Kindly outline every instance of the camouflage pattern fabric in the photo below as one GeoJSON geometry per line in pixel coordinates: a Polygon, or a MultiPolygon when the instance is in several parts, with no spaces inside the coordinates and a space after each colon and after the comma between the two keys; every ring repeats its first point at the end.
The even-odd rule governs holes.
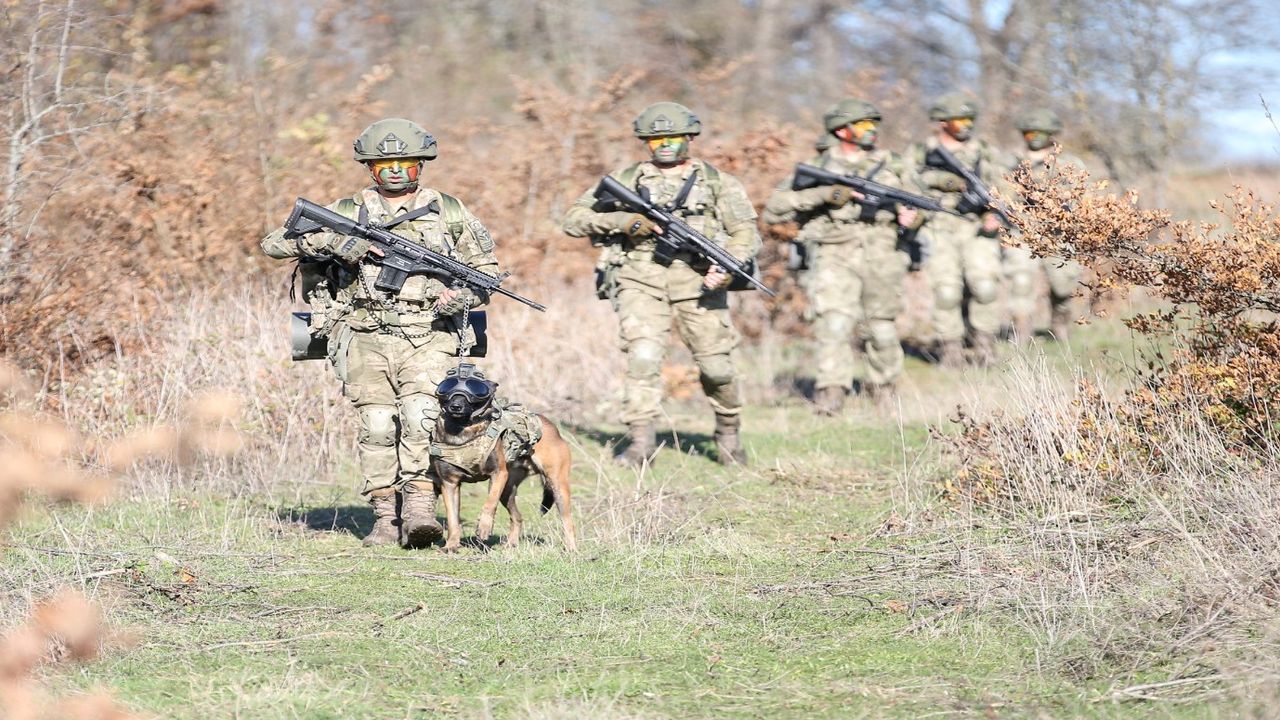
{"type": "MultiPolygon", "coordinates": [[[[816,388],[851,388],[856,371],[853,341],[856,332],[864,345],[867,364],[866,381],[872,385],[891,385],[903,372],[903,353],[894,322],[903,309],[904,279],[910,259],[897,250],[896,212],[879,210],[870,223],[862,220],[862,208],[855,201],[835,209],[824,204],[824,187],[793,191],[790,177],[777,186],[765,206],[764,222],[775,224],[794,220],[802,224],[800,236],[806,243],[811,266],[800,279],[809,301],[808,314],[815,340],[816,388]]],[[[876,149],[855,162],[831,151],[805,162],[840,174],[873,175],[873,181],[915,192],[921,192],[913,172],[897,155],[876,149]]]]}
{"type": "MultiPolygon", "coordinates": [[[[613,245],[610,249],[614,307],[619,316],[621,345],[628,360],[622,420],[628,425],[657,419],[663,392],[661,370],[673,321],[699,367],[702,386],[716,414],[737,415],[743,405],[732,354],[738,343],[738,335],[729,316],[727,291],[703,292],[704,267],[691,265],[693,258],[678,254],[668,267],[653,261],[653,237],[630,238],[619,234],[628,214],[594,212],[595,197],[587,190],[567,212],[562,225],[567,234],[613,245]]],[[[760,243],[754,210],[739,179],[719,171],[719,193],[711,189],[705,163],[695,159],[683,166],[680,175],[667,175],[649,161],[616,171],[612,176],[622,181],[634,174],[633,186],[646,189],[652,202],[662,205],[672,202],[691,173],[697,169],[698,177],[682,208],[676,211],[691,227],[715,241],[740,260],[754,257],[760,243]]]]}
{"type": "MultiPolygon", "coordinates": [[[[412,276],[395,298],[373,289],[379,266],[363,262],[358,272],[345,268],[311,288],[307,298],[313,307],[313,322],[330,325],[330,360],[347,397],[357,409],[360,424],[359,445],[364,495],[388,487],[401,487],[408,482],[428,480],[430,433],[440,408],[433,392],[458,355],[463,313],[439,316],[431,306],[445,287],[436,277],[412,276]]],[[[463,208],[464,226],[456,243],[441,214],[436,212],[396,225],[392,231],[490,274],[498,273],[492,238],[479,221],[463,208]]],[[[403,214],[441,202],[438,191],[422,187],[402,206],[395,209],[371,187],[345,202],[337,201],[328,208],[353,214],[363,205],[371,222],[386,223],[403,214]]],[[[286,239],[281,227],[262,240],[262,249],[272,258],[314,257],[332,236],[323,232],[297,239],[286,239]]],[[[488,299],[472,297],[470,304],[478,304],[488,299]]]]}
{"type": "MultiPolygon", "coordinates": [[[[924,268],[934,295],[933,328],[936,341],[959,341],[965,337],[966,300],[969,325],[977,332],[995,334],[1001,326],[1001,311],[997,302],[1002,271],[1000,245],[998,239],[980,235],[981,219],[975,212],[962,217],[938,213],[930,217],[922,230],[932,250],[924,268]]],[[[965,186],[959,175],[925,164],[928,151],[937,145],[938,139],[932,137],[912,147],[910,155],[927,194],[938,199],[946,207],[955,209],[965,186]]],[[[979,176],[990,189],[1005,189],[1001,174],[1003,166],[991,148],[983,140],[973,139],[951,152],[958,160],[971,168],[976,167],[979,176]]]]}

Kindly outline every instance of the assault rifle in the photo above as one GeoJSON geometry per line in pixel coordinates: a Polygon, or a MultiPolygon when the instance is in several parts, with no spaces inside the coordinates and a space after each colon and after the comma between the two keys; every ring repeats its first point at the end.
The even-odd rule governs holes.
{"type": "Polygon", "coordinates": [[[655,252],[655,260],[668,263],[676,252],[689,252],[711,262],[735,276],[736,280],[744,282],[772,297],[777,294],[754,276],[754,262],[738,260],[725,250],[695,230],[671,212],[644,199],[611,176],[606,176],[601,180],[593,195],[603,204],[626,209],[644,216],[660,227],[663,233],[654,235],[659,247],[655,252]]]}
{"type": "Polygon", "coordinates": [[[872,181],[866,178],[835,173],[810,165],[802,163],[796,165],[792,189],[801,190],[820,186],[841,185],[852,189],[863,195],[863,199],[857,201],[861,206],[877,209],[895,204],[900,204],[926,211],[947,213],[955,215],[960,214],[943,206],[937,200],[872,181]]]}
{"type": "Polygon", "coordinates": [[[961,162],[948,150],[940,144],[928,152],[941,162],[941,166],[961,176],[966,185],[956,209],[962,212],[981,212],[990,211],[996,213],[1006,225],[1013,225],[1009,216],[996,200],[987,187],[975,173],[961,162]]]}
{"type": "Polygon", "coordinates": [[[438,277],[454,287],[464,287],[484,295],[499,294],[520,302],[538,311],[545,311],[545,306],[501,287],[501,283],[510,273],[492,276],[375,225],[365,225],[303,198],[298,198],[284,226],[287,237],[295,237],[326,229],[344,236],[363,238],[383,252],[382,256],[371,253],[365,259],[382,267],[374,283],[375,289],[386,292],[399,292],[411,274],[428,274],[438,277]]]}

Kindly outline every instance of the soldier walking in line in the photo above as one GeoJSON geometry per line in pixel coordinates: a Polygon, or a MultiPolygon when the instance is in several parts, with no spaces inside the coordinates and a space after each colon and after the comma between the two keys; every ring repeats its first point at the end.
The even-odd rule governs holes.
{"type": "MultiPolygon", "coordinates": [[[[915,228],[924,220],[921,213],[904,205],[884,207],[870,202],[861,194],[839,184],[794,190],[794,175],[778,185],[765,206],[764,221],[770,224],[799,221],[808,265],[803,285],[808,297],[815,344],[817,412],[830,415],[840,412],[855,375],[854,333],[859,329],[865,348],[867,370],[862,390],[872,399],[881,400],[892,397],[903,368],[903,352],[894,322],[904,307],[904,279],[910,259],[898,249],[898,227],[915,228]]],[[[871,103],[849,98],[826,111],[822,119],[831,144],[806,164],[843,175],[856,176],[915,193],[922,191],[912,170],[898,155],[876,147],[881,114],[871,103]]]]}
{"type": "MultiPolygon", "coordinates": [[[[329,358],[346,397],[355,405],[359,420],[358,444],[364,495],[371,504],[376,522],[363,544],[369,546],[399,543],[410,548],[426,547],[443,534],[435,513],[437,484],[431,474],[429,452],[432,428],[440,411],[434,390],[474,338],[465,320],[470,309],[489,301],[472,290],[451,288],[428,274],[411,275],[397,293],[375,289],[379,266],[366,260],[369,254],[381,252],[366,240],[325,231],[291,238],[282,227],[261,240],[263,252],[276,259],[299,258],[305,296],[312,307],[312,335],[328,338],[329,358]]],[[[455,198],[419,184],[424,164],[437,156],[437,140],[417,123],[393,117],[373,123],[354,141],[354,159],[366,166],[374,184],[327,207],[362,224],[373,223],[490,275],[499,274],[489,231],[455,198]]]]}
{"type": "MultiPolygon", "coordinates": [[[[1037,304],[1036,291],[1040,274],[1044,274],[1048,281],[1052,337],[1061,342],[1066,340],[1072,313],[1072,304],[1083,270],[1079,263],[1059,257],[1035,258],[1028,248],[1012,245],[1005,248],[1005,274],[1008,281],[1009,302],[1015,334],[1022,343],[1030,340],[1034,331],[1033,317],[1037,304]]],[[[1054,138],[1062,131],[1062,123],[1057,113],[1048,108],[1034,108],[1022,113],[1015,121],[1025,144],[1024,149],[1016,153],[1009,169],[1014,170],[1025,163],[1034,175],[1044,178],[1052,172],[1047,162],[1057,148],[1054,168],[1069,166],[1084,169],[1084,163],[1076,156],[1061,151],[1054,138]]]]}
{"type": "Polygon", "coordinates": [[[973,349],[972,360],[981,365],[994,359],[994,342],[1002,320],[998,299],[1001,270],[1000,217],[989,208],[971,206],[962,199],[968,185],[963,177],[941,160],[937,148],[942,147],[976,175],[989,189],[997,186],[1003,169],[993,149],[983,140],[974,137],[974,125],[978,112],[975,101],[960,93],[949,93],[937,99],[929,110],[929,118],[937,123],[933,134],[910,149],[909,157],[925,188],[946,207],[962,213],[961,217],[935,212],[924,227],[931,254],[924,266],[934,297],[933,322],[936,354],[941,364],[954,367],[962,363],[966,333],[973,349]]]}
{"type": "MultiPolygon", "coordinates": [[[[622,211],[599,211],[593,191],[587,191],[573,204],[563,219],[563,230],[572,237],[589,237],[604,248],[598,271],[598,295],[611,300],[619,318],[621,342],[627,361],[622,421],[628,426],[629,446],[616,459],[634,467],[649,461],[657,450],[655,425],[663,393],[661,370],[673,321],[699,368],[701,385],[714,411],[717,459],[726,465],[747,462],[739,435],[742,400],[733,354],[739,339],[728,309],[729,272],[684,252],[667,259],[655,257],[655,237],[662,229],[643,215],[622,211]]],[[[674,102],[660,102],[646,108],[633,122],[633,133],[647,147],[649,159],[617,170],[611,177],[654,204],[665,208],[741,261],[753,258],[760,245],[755,212],[739,179],[690,154],[691,143],[702,131],[701,121],[687,108],[674,102]]]]}

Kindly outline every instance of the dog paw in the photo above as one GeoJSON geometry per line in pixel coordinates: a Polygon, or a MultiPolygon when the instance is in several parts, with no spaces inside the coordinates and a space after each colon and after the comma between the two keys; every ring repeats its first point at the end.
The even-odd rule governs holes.
{"type": "Polygon", "coordinates": [[[477,538],[482,541],[487,541],[490,537],[492,533],[494,521],[493,517],[489,516],[483,516],[479,518],[477,526],[477,538]]]}
{"type": "Polygon", "coordinates": [[[446,543],[441,549],[442,552],[451,554],[459,551],[460,547],[460,543],[446,543]]]}

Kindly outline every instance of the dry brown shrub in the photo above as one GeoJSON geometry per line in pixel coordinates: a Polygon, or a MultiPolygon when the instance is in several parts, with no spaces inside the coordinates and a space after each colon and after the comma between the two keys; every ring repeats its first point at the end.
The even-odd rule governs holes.
{"type": "Polygon", "coordinates": [[[1002,411],[957,416],[960,433],[934,435],[951,452],[940,484],[976,526],[999,522],[1004,534],[993,539],[972,528],[967,542],[979,551],[983,571],[969,575],[986,593],[979,605],[1017,607],[1044,645],[1042,657],[1082,680],[1108,674],[1135,678],[1135,684],[1117,687],[1108,699],[1202,699],[1257,681],[1240,667],[1246,656],[1273,673],[1280,655],[1253,642],[1259,629],[1272,622],[1280,585],[1280,520],[1272,405],[1280,384],[1280,331],[1273,315],[1280,306],[1280,221],[1273,207],[1240,187],[1214,206],[1219,224],[1172,223],[1166,211],[1141,209],[1133,192],[1115,196],[1074,169],[1062,168],[1047,181],[1022,173],[1015,177],[1027,202],[1014,221],[1036,253],[1077,259],[1095,268],[1101,287],[1144,286],[1170,306],[1126,321],[1157,349],[1124,387],[1081,375],[1064,382],[1046,368],[1013,365],[1002,411]],[[1137,683],[1154,670],[1171,674],[1168,683],[1137,683]]]}

